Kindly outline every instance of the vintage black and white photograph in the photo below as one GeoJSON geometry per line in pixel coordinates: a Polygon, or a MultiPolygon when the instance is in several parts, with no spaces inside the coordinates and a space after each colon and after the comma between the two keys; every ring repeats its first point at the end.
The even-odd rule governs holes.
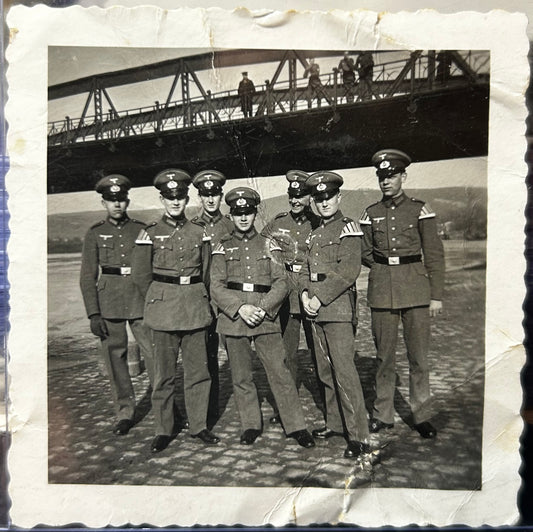
{"type": "MultiPolygon", "coordinates": [[[[70,26],[63,38],[29,38],[25,20],[12,15],[12,84],[24,88],[22,64],[43,74],[33,89],[19,90],[18,107],[32,112],[11,113],[13,159],[10,192],[13,229],[10,257],[16,264],[14,318],[28,305],[36,309],[29,323],[13,320],[13,353],[31,339],[36,355],[13,365],[14,400],[30,387],[36,403],[26,395],[13,418],[18,441],[12,454],[13,471],[20,472],[23,448],[35,471],[38,522],[51,523],[52,505],[63,501],[56,523],[81,522],[90,526],[150,523],[154,525],[355,523],[364,526],[507,522],[515,511],[515,497],[497,495],[502,483],[516,490],[519,375],[522,349],[514,324],[521,291],[507,270],[520,271],[518,221],[523,205],[517,194],[519,168],[509,161],[519,122],[518,86],[528,78],[507,68],[504,55],[520,63],[522,41],[499,43],[488,38],[500,24],[521,27],[522,18],[504,14],[468,19],[480,26],[477,40],[452,29],[452,20],[433,13],[372,17],[369,13],[287,14],[251,20],[247,13],[218,10],[162,11],[152,8],[99,10],[65,9],[70,26]],[[40,42],[29,55],[17,39],[40,42]],[[450,30],[445,39],[429,35],[436,26],[450,30]],[[22,188],[39,192],[24,204],[22,188]],[[22,233],[32,249],[21,255],[22,233]],[[105,516],[89,514],[88,505],[100,508],[105,516]],[[145,508],[148,499],[158,501],[152,512],[145,508]],[[24,174],[16,156],[29,161],[24,174]],[[497,236],[506,227],[507,241],[497,236]]],[[[14,514],[30,527],[18,486],[24,476],[16,475],[14,514]]],[[[45,8],[51,36],[66,21],[45,8]]],[[[22,10],[36,22],[36,11],[22,10]]]]}
{"type": "Polygon", "coordinates": [[[484,324],[487,218],[487,173],[490,52],[465,50],[222,50],[216,51],[49,48],[48,195],[48,480],[52,483],[341,488],[361,486],[480,490],[484,371],[484,324]]]}

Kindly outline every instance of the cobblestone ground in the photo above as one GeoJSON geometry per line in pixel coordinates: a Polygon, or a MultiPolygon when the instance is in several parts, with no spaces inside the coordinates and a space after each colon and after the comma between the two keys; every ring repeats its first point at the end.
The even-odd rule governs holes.
{"type": "MultiPolygon", "coordinates": [[[[73,311],[75,303],[66,301],[70,312],[64,315],[68,326],[50,326],[49,331],[49,482],[90,484],[236,486],[267,487],[276,486],[351,487],[400,487],[457,490],[480,489],[484,372],[484,305],[485,269],[452,269],[447,278],[444,316],[433,324],[433,340],[430,360],[432,389],[436,414],[433,421],[439,432],[436,440],[425,440],[409,427],[407,362],[404,349],[398,351],[396,408],[398,413],[393,429],[372,437],[372,447],[381,449],[381,462],[371,469],[342,457],[346,442],[341,437],[318,442],[314,449],[302,449],[291,439],[286,439],[281,427],[267,423],[273,411],[268,401],[268,387],[260,363],[256,361],[255,370],[265,423],[263,434],[252,447],[239,445],[240,426],[231,388],[230,370],[224,353],[220,357],[220,415],[212,429],[222,439],[218,446],[206,446],[191,438],[186,430],[180,433],[164,452],[152,456],[149,447],[154,435],[146,372],[133,379],[138,402],[136,425],[128,435],[119,437],[112,434],[113,414],[108,383],[101,373],[96,342],[87,333],[87,323],[73,311]]],[[[355,360],[361,378],[368,409],[373,401],[374,348],[370,334],[370,313],[362,296],[355,360]]],[[[307,349],[299,350],[300,376],[299,391],[310,430],[323,424],[314,366],[307,349]]],[[[60,291],[71,294],[75,286],[77,266],[62,264],[51,268],[51,276],[61,280],[54,298],[62,300],[60,291]]],[[[178,362],[178,398],[183,406],[181,364],[178,362]]],[[[62,306],[54,306],[52,312],[62,313],[62,306]]],[[[363,275],[360,288],[367,284],[363,275]]]]}

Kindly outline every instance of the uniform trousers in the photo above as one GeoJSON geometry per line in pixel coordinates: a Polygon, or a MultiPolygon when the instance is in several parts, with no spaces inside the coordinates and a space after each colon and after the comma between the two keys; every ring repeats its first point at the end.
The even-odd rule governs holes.
{"type": "Polygon", "coordinates": [[[135,396],[128,367],[128,334],[125,324],[129,323],[131,331],[139,347],[145,362],[148,375],[153,375],[153,368],[152,341],[149,328],[144,325],[142,319],[130,320],[108,320],[104,319],[108,334],[102,341],[102,355],[111,386],[111,394],[116,416],[119,421],[123,419],[132,419],[135,411],[135,396]]]}
{"type": "Polygon", "coordinates": [[[208,368],[211,379],[211,388],[210,390],[208,415],[209,419],[215,421],[219,415],[219,410],[218,406],[219,400],[219,371],[218,358],[219,346],[221,342],[224,346],[225,340],[224,335],[219,335],[216,331],[217,321],[213,320],[206,330],[206,338],[207,352],[208,368]]]}
{"type": "Polygon", "coordinates": [[[289,434],[296,431],[305,429],[306,425],[295,384],[287,367],[285,359],[285,351],[280,333],[271,333],[250,337],[235,337],[226,335],[226,342],[231,369],[234,395],[240,416],[242,430],[252,429],[261,430],[262,422],[260,406],[256,387],[253,380],[251,339],[254,340],[257,355],[265,370],[270,388],[276,401],[285,432],[289,434]]]}
{"type": "Polygon", "coordinates": [[[319,377],[324,386],[326,414],[326,426],[331,430],[338,432],[345,432],[350,440],[364,442],[369,436],[368,421],[360,379],[354,362],[355,350],[355,341],[353,333],[353,324],[349,322],[312,322],[314,346],[318,372],[319,377]]]}
{"type": "Polygon", "coordinates": [[[427,358],[430,335],[430,327],[429,306],[398,309],[371,309],[372,331],[377,351],[376,394],[372,416],[385,423],[394,423],[394,399],[396,380],[395,361],[399,322],[401,318],[403,328],[403,333],[409,365],[409,390],[410,402],[414,423],[420,423],[430,418],[432,414],[432,409],[429,385],[429,370],[427,358]]]}
{"type": "Polygon", "coordinates": [[[211,380],[208,369],[206,347],[206,332],[205,328],[188,331],[163,331],[153,330],[154,354],[154,382],[152,396],[152,406],[155,418],[156,428],[156,435],[164,435],[169,436],[174,433],[176,412],[175,402],[176,363],[181,345],[184,376],[184,393],[185,405],[188,417],[190,433],[195,435],[206,428],[207,414],[211,384],[211,380]]]}

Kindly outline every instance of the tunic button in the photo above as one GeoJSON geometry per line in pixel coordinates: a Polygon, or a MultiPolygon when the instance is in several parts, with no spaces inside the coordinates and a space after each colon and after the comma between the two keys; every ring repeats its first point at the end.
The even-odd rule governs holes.
{"type": "Polygon", "coordinates": [[[394,210],[395,208],[395,206],[392,206],[391,209],[394,210]]]}
{"type": "Polygon", "coordinates": [[[392,215],[391,220],[395,220],[395,217],[393,216],[392,215]]]}
{"type": "Polygon", "coordinates": [[[247,240],[245,237],[244,242],[248,242],[248,238],[247,240]]]}
{"type": "Polygon", "coordinates": [[[396,251],[396,248],[392,248],[392,251],[396,251]]]}
{"type": "Polygon", "coordinates": [[[250,269],[250,266],[247,266],[247,269],[250,269]]]}
{"type": "Polygon", "coordinates": [[[295,233],[298,235],[301,233],[298,231],[295,233]]]}
{"type": "Polygon", "coordinates": [[[246,260],[249,260],[251,258],[248,256],[247,255],[246,260]]]}
{"type": "Polygon", "coordinates": [[[392,236],[392,241],[395,241],[397,239],[393,237],[392,236]]]}
{"type": "Polygon", "coordinates": [[[248,250],[250,249],[247,247],[245,247],[246,252],[248,250]]]}
{"type": "Polygon", "coordinates": [[[125,257],[125,255],[123,254],[121,254],[121,257],[125,257]]]}
{"type": "Polygon", "coordinates": [[[390,228],[394,231],[396,228],[394,227],[390,228]]]}
{"type": "Polygon", "coordinates": [[[119,238],[123,237],[121,236],[123,235],[119,234],[119,238]]]}

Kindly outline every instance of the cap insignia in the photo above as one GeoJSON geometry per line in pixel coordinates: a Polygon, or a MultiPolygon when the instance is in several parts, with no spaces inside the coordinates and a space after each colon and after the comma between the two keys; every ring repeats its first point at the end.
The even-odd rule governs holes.
{"type": "Polygon", "coordinates": [[[247,204],[246,199],[242,198],[238,198],[240,199],[237,199],[236,204],[238,206],[246,206],[247,204]]]}
{"type": "Polygon", "coordinates": [[[174,181],[171,181],[167,182],[167,188],[172,189],[176,188],[177,187],[177,183],[174,181]]]}
{"type": "Polygon", "coordinates": [[[214,181],[208,180],[204,182],[204,186],[206,189],[210,189],[214,186],[213,182],[214,181]]]}
{"type": "Polygon", "coordinates": [[[325,183],[319,183],[317,186],[317,191],[322,191],[326,189],[327,188],[325,183]]]}
{"type": "Polygon", "coordinates": [[[386,169],[390,167],[390,162],[387,160],[383,160],[379,165],[381,169],[386,169]]]}
{"type": "Polygon", "coordinates": [[[292,187],[290,188],[299,188],[299,183],[297,181],[293,181],[290,186],[292,187]]]}
{"type": "Polygon", "coordinates": [[[114,193],[120,192],[121,188],[117,185],[115,184],[111,186],[110,189],[111,192],[114,193]]]}

